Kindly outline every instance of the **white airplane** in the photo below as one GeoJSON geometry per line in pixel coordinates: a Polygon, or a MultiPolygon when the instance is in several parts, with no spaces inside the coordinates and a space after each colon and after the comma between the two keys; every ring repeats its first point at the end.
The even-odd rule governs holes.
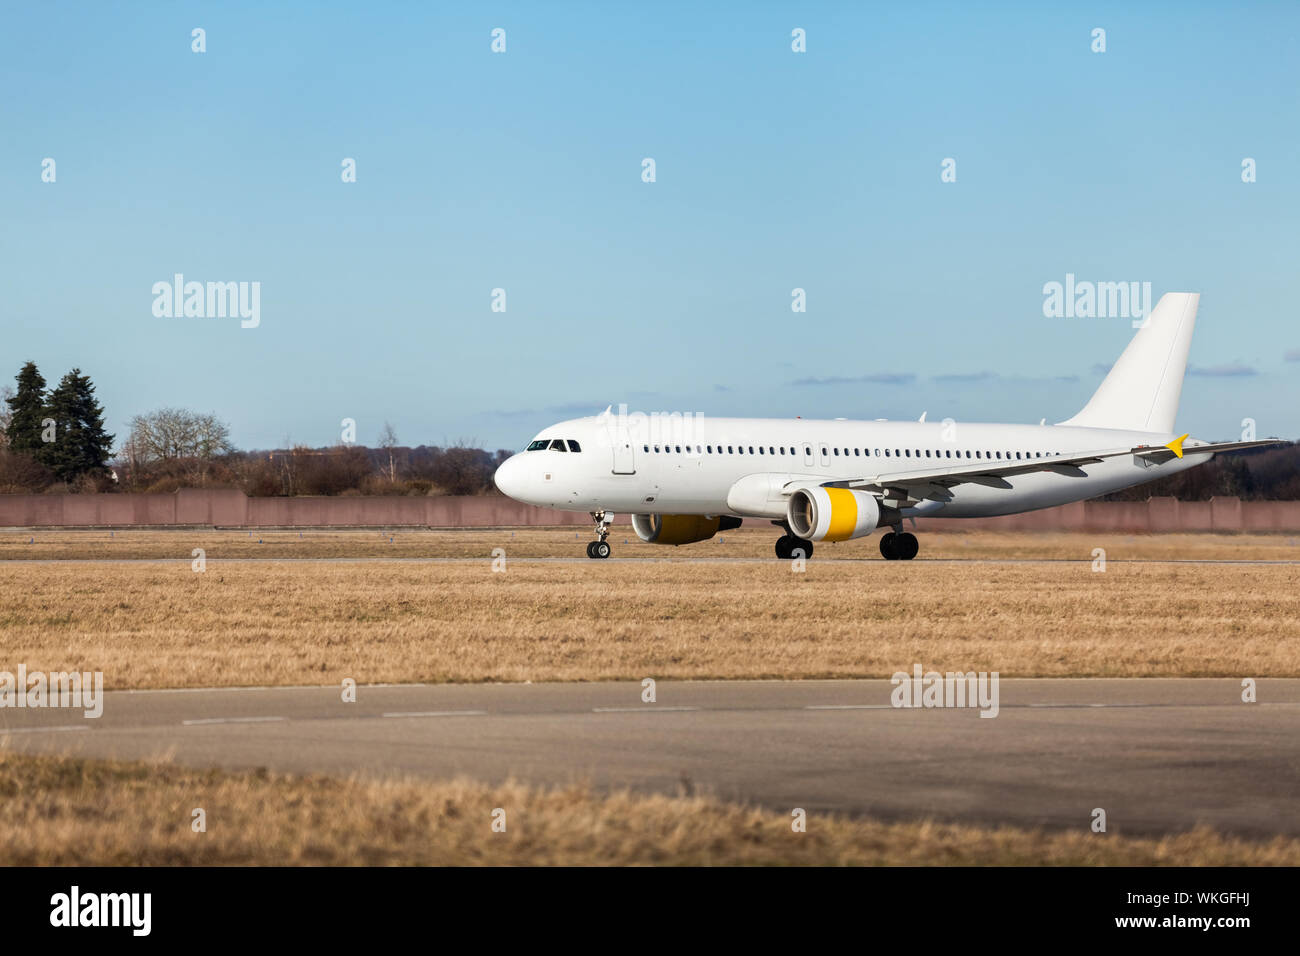
{"type": "Polygon", "coordinates": [[[670,546],[698,542],[740,525],[742,517],[766,518],[785,530],[774,548],[779,558],[812,557],[813,542],[849,540],[889,527],[879,542],[882,556],[891,560],[910,560],[919,552],[916,536],[903,530],[903,520],[919,516],[982,517],[1019,513],[1087,499],[1171,475],[1210,460],[1216,452],[1282,443],[1274,440],[1210,443],[1175,435],[1174,426],[1199,299],[1196,293],[1165,293],[1083,410],[1058,425],[989,424],[885,421],[711,418],[613,413],[565,421],[542,430],[524,451],[505,460],[494,475],[501,492],[527,504],[592,514],[597,538],[586,547],[589,558],[607,558],[611,549],[606,540],[614,513],[628,513],[641,540],[670,546]]]}

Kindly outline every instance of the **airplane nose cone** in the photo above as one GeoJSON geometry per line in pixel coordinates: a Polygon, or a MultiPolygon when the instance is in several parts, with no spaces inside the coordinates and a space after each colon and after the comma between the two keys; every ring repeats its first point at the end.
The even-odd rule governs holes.
{"type": "Polygon", "coordinates": [[[514,455],[500,465],[494,475],[494,482],[499,490],[505,495],[521,501],[525,485],[524,476],[524,463],[520,461],[520,455],[514,455]]]}

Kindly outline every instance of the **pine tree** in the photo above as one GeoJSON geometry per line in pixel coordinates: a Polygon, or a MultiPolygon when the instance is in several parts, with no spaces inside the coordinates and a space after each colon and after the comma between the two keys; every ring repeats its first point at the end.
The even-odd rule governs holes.
{"type": "Polygon", "coordinates": [[[41,437],[42,420],[48,417],[47,405],[46,382],[34,363],[30,361],[24,365],[16,378],[18,388],[16,394],[7,400],[12,414],[6,433],[9,446],[13,451],[26,452],[39,459],[43,453],[41,437]]]}
{"type": "Polygon", "coordinates": [[[42,461],[52,469],[58,479],[68,483],[83,474],[102,472],[110,456],[114,436],[105,432],[102,407],[94,397],[94,384],[76,368],[64,376],[50,396],[48,416],[55,419],[57,430],[56,441],[46,446],[42,461]]]}

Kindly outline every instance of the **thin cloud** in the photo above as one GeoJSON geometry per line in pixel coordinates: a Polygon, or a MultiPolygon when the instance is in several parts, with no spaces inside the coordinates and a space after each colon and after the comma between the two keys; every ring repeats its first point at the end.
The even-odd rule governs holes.
{"type": "Polygon", "coordinates": [[[607,402],[576,402],[552,406],[548,406],[545,410],[548,413],[560,415],[591,416],[598,415],[611,403],[607,402]]]}
{"type": "Polygon", "coordinates": [[[1288,362],[1300,362],[1300,349],[1292,349],[1285,352],[1284,360],[1288,362]]]}
{"type": "Polygon", "coordinates": [[[1020,376],[1000,377],[1000,380],[1008,383],[1032,385],[1058,383],[1075,383],[1079,381],[1079,375],[1059,375],[1042,377],[1020,376]]]}
{"type": "Polygon", "coordinates": [[[994,379],[998,377],[996,373],[988,371],[969,373],[952,373],[933,376],[931,381],[943,383],[972,383],[994,379]]]}
{"type": "Polygon", "coordinates": [[[495,416],[502,418],[516,418],[533,417],[541,415],[570,416],[594,416],[599,414],[611,403],[606,402],[577,402],[550,406],[540,409],[497,410],[490,413],[495,416]]]}
{"type": "Polygon", "coordinates": [[[1187,370],[1188,375],[1204,377],[1249,377],[1257,374],[1256,369],[1237,362],[1227,364],[1202,368],[1189,366],[1187,370]]]}
{"type": "Polygon", "coordinates": [[[856,377],[842,377],[838,376],[824,377],[809,377],[796,380],[790,384],[797,386],[813,386],[855,384],[870,384],[905,385],[913,383],[917,377],[912,373],[875,373],[856,377]]]}

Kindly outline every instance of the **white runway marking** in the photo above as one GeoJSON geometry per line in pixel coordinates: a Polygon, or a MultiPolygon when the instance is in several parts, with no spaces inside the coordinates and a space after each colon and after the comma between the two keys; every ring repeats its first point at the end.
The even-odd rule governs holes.
{"type": "Polygon", "coordinates": [[[277,716],[264,716],[262,717],[248,717],[214,718],[181,721],[183,725],[190,726],[235,723],[253,723],[286,721],[288,718],[277,716]]]}
{"type": "Polygon", "coordinates": [[[1024,706],[1029,708],[1052,709],[1078,709],[1084,707],[1096,708],[1117,707],[1127,708],[1163,706],[1224,706],[1224,703],[1193,705],[1177,703],[1163,704],[1131,703],[1105,703],[1079,702],[1077,703],[1030,703],[1026,705],[1010,705],[1014,706],[1024,706]]]}
{"type": "Polygon", "coordinates": [[[87,726],[83,725],[62,725],[64,726],[20,728],[0,730],[0,737],[6,736],[12,734],[54,732],[66,732],[85,731],[91,729],[87,726]]]}
{"type": "Polygon", "coordinates": [[[868,709],[894,709],[892,704],[838,704],[834,705],[808,705],[803,709],[812,710],[845,710],[868,709]]]}
{"type": "Polygon", "coordinates": [[[593,713],[629,713],[674,712],[699,711],[700,707],[686,706],[660,706],[652,704],[648,704],[641,707],[600,707],[591,709],[593,713]]]}

